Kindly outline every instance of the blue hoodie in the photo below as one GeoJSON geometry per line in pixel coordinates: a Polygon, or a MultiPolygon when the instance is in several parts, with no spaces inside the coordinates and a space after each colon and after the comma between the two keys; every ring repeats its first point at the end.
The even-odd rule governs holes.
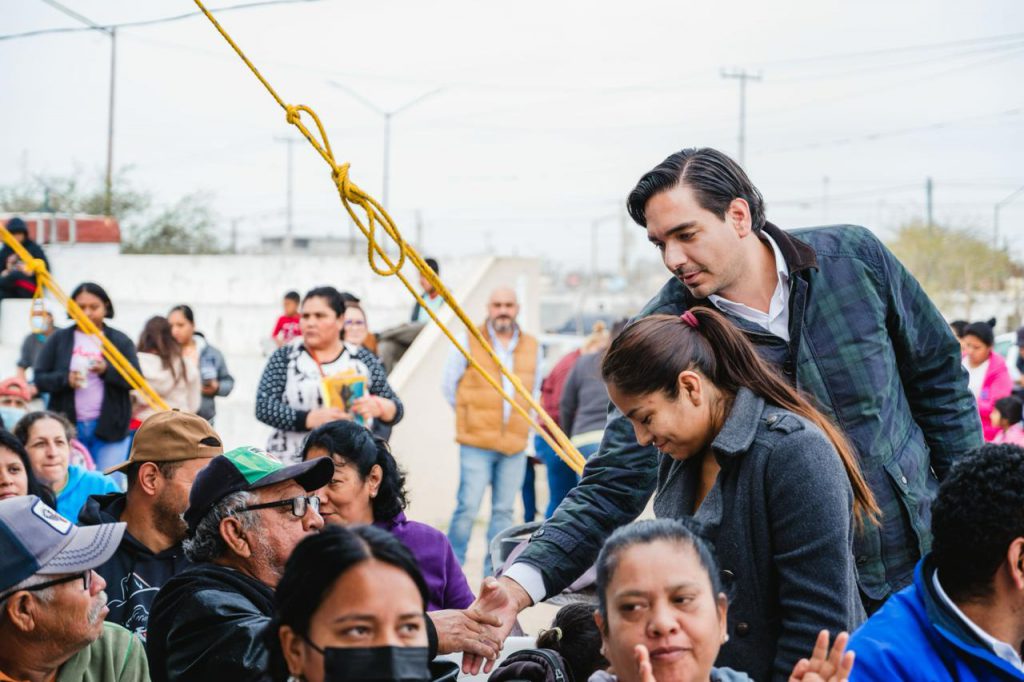
{"type": "Polygon", "coordinates": [[[939,597],[932,581],[936,568],[928,555],[916,565],[913,584],[891,597],[882,608],[852,635],[848,648],[856,652],[856,661],[850,677],[851,682],[891,682],[903,680],[954,680],[958,682],[1024,680],[1024,674],[1008,662],[998,657],[939,597]]]}
{"type": "Polygon", "coordinates": [[[110,478],[99,472],[89,471],[77,466],[71,465],[69,468],[67,485],[57,494],[57,511],[67,519],[78,520],[79,513],[89,496],[95,494],[101,494],[121,491],[116,483],[110,478]]]}

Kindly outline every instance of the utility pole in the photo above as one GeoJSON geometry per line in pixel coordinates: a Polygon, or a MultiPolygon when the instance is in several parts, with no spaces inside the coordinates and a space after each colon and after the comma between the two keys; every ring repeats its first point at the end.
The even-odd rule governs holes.
{"type": "Polygon", "coordinates": [[[419,95],[396,109],[386,110],[346,85],[331,80],[327,82],[332,86],[345,92],[384,119],[384,128],[381,205],[387,210],[389,206],[390,152],[391,122],[393,117],[407,110],[444,90],[442,86],[419,95]]]}
{"type": "Polygon", "coordinates": [[[998,249],[999,235],[999,221],[1001,208],[1013,201],[1024,192],[1024,185],[1016,190],[999,202],[994,205],[993,214],[993,247],[998,249]]]}
{"type": "Polygon", "coordinates": [[[295,143],[299,142],[298,138],[288,137],[275,137],[275,141],[285,143],[287,147],[286,216],[286,227],[284,245],[284,251],[289,254],[292,251],[294,242],[293,220],[293,148],[295,143]]]}
{"type": "Polygon", "coordinates": [[[42,0],[47,4],[64,14],[93,29],[107,34],[111,40],[110,72],[108,111],[107,150],[105,181],[104,210],[105,215],[110,216],[112,211],[112,183],[115,93],[116,71],[116,28],[99,25],[86,17],[54,0],[42,0]]]}
{"type": "Polygon", "coordinates": [[[740,95],[739,116],[738,151],[738,156],[737,161],[741,167],[745,167],[745,129],[746,107],[746,86],[748,81],[760,82],[762,78],[761,72],[750,73],[743,69],[724,70],[724,68],[721,72],[721,77],[728,79],[735,79],[739,81],[739,91],[740,95]]]}
{"type": "Polygon", "coordinates": [[[933,212],[933,182],[931,177],[926,178],[926,224],[928,229],[930,230],[934,227],[933,212]]]}

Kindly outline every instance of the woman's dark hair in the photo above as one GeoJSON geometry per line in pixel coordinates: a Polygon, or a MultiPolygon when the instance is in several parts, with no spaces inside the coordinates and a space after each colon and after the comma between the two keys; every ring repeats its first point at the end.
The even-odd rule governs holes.
{"type": "Polygon", "coordinates": [[[705,569],[711,585],[713,595],[725,594],[717,561],[708,545],[681,520],[664,518],[643,520],[617,528],[605,542],[599,554],[596,565],[596,586],[599,603],[598,608],[606,623],[608,619],[607,589],[618,567],[619,558],[625,550],[638,545],[646,545],[661,541],[671,542],[690,547],[694,550],[701,566],[705,569]]]}
{"type": "Polygon", "coordinates": [[[388,522],[407,507],[407,492],[405,488],[405,474],[399,467],[386,441],[373,435],[369,430],[353,421],[339,420],[322,425],[310,432],[303,445],[300,459],[305,460],[313,448],[321,448],[327,451],[336,463],[350,463],[356,468],[361,480],[365,481],[374,465],[380,466],[382,473],[381,483],[377,495],[371,501],[375,521],[388,522]]]}
{"type": "Polygon", "coordinates": [[[323,286],[321,287],[316,287],[308,291],[302,300],[304,302],[312,298],[322,298],[326,304],[339,316],[343,315],[345,309],[346,301],[342,294],[336,288],[329,286],[323,286]]]}
{"type": "Polygon", "coordinates": [[[992,596],[994,575],[1007,560],[1008,547],[1018,538],[1024,537],[1024,448],[1008,444],[986,444],[959,459],[942,482],[932,506],[931,530],[933,535],[932,556],[944,589],[954,601],[984,601],[992,596]]]}
{"type": "Polygon", "coordinates": [[[606,669],[610,664],[601,653],[602,637],[593,617],[594,607],[590,602],[578,602],[565,605],[557,612],[550,628],[544,631],[537,637],[536,644],[538,648],[548,649],[558,652],[566,663],[573,682],[586,682],[592,674],[598,670],[606,669]]]}
{"type": "Polygon", "coordinates": [[[98,284],[91,282],[83,282],[76,287],[69,296],[73,300],[83,293],[87,293],[96,296],[104,303],[106,310],[104,317],[113,319],[114,315],[114,308],[110,298],[105,290],[98,284]]]}
{"type": "Polygon", "coordinates": [[[28,482],[27,491],[29,495],[35,495],[51,508],[56,509],[56,497],[51,489],[38,481],[34,474],[28,454],[21,440],[7,430],[0,429],[0,449],[5,449],[17,455],[21,461],[26,473],[28,482]]]}
{"type": "Polygon", "coordinates": [[[269,669],[274,680],[284,680],[290,675],[281,649],[278,633],[281,627],[286,625],[300,637],[308,638],[312,618],[333,585],[341,576],[364,561],[372,559],[391,565],[405,572],[414,582],[422,598],[424,611],[428,600],[428,589],[414,558],[405,545],[390,533],[373,526],[347,528],[333,524],[325,526],[319,533],[309,535],[298,544],[287,561],[284,572],[274,594],[274,616],[263,632],[264,641],[269,651],[269,669]]]}
{"type": "Polygon", "coordinates": [[[1024,417],[1024,403],[1018,398],[1014,396],[1008,396],[996,401],[993,406],[1006,421],[1012,426],[1022,421],[1024,417]]]}
{"type": "Polygon", "coordinates": [[[729,204],[736,198],[744,199],[748,204],[753,230],[758,233],[765,224],[764,199],[742,168],[728,156],[719,151],[709,148],[687,148],[671,155],[656,167],[643,175],[629,195],[627,201],[627,211],[637,224],[646,227],[646,205],[653,196],[681,185],[689,187],[702,208],[724,219],[729,204]]]}
{"type": "Polygon", "coordinates": [[[993,346],[995,341],[993,327],[986,321],[984,322],[975,322],[966,326],[963,332],[962,336],[973,336],[990,348],[993,346]]]}
{"type": "Polygon", "coordinates": [[[958,339],[962,338],[969,323],[966,320],[958,319],[950,322],[949,324],[955,335],[958,339]]]}
{"type": "Polygon", "coordinates": [[[172,308],[168,313],[168,317],[175,312],[181,313],[189,323],[194,325],[195,321],[193,311],[187,304],[181,304],[172,308]]]}
{"type": "Polygon", "coordinates": [[[159,357],[164,368],[170,370],[175,383],[185,377],[186,369],[180,344],[173,337],[168,319],[161,316],[154,316],[147,321],[139,338],[136,350],[141,353],[150,353],[159,357]]]}
{"type": "Polygon", "coordinates": [[[46,419],[51,419],[57,421],[63,428],[67,439],[69,443],[75,438],[77,434],[75,426],[62,414],[46,410],[42,410],[28,413],[17,422],[12,430],[13,435],[24,445],[27,443],[32,426],[37,422],[46,419]]]}
{"type": "Polygon", "coordinates": [[[824,432],[839,454],[854,493],[854,513],[858,527],[865,518],[876,524],[881,512],[861,472],[854,450],[840,430],[796,390],[784,381],[757,353],[750,341],[721,314],[706,307],[696,307],[689,310],[697,320],[698,328],[693,328],[678,316],[656,315],[644,318],[626,328],[610,346],[602,366],[603,378],[626,394],[641,395],[662,391],[672,400],[678,396],[678,377],[683,371],[697,370],[719,389],[734,395],[744,386],[771,404],[792,412],[810,421],[824,432]]]}

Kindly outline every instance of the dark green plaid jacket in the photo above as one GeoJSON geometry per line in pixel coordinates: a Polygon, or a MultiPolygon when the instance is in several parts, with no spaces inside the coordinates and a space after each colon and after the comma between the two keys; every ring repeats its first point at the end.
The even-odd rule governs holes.
{"type": "MultiPolygon", "coordinates": [[[[764,229],[779,245],[790,271],[790,343],[741,318],[729,317],[757,346],[762,355],[816,402],[843,430],[856,448],[864,475],[884,514],[880,527],[867,527],[855,544],[859,587],[868,597],[880,601],[911,582],[916,561],[930,549],[930,502],[940,480],[958,456],[983,444],[980,419],[961,364],[960,348],[945,321],[910,273],[872,233],[858,226],[832,226],[785,232],[769,223],[764,229]]],[[[559,592],[592,564],[607,534],[638,517],[655,489],[659,455],[653,447],[638,446],[631,424],[613,408],[600,450],[587,464],[580,484],[564,499],[553,518],[537,531],[519,560],[537,567],[543,575],[548,595],[559,592]]],[[[639,315],[680,314],[691,306],[710,304],[693,296],[673,277],[639,315]]]]}

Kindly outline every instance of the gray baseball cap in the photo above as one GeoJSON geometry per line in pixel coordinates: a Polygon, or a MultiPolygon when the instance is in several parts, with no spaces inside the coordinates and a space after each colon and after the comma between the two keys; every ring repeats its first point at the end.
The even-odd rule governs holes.
{"type": "Polygon", "coordinates": [[[34,574],[48,575],[72,573],[98,568],[116,552],[127,525],[122,522],[79,527],[59,514],[33,494],[0,500],[0,594],[34,574]]]}

